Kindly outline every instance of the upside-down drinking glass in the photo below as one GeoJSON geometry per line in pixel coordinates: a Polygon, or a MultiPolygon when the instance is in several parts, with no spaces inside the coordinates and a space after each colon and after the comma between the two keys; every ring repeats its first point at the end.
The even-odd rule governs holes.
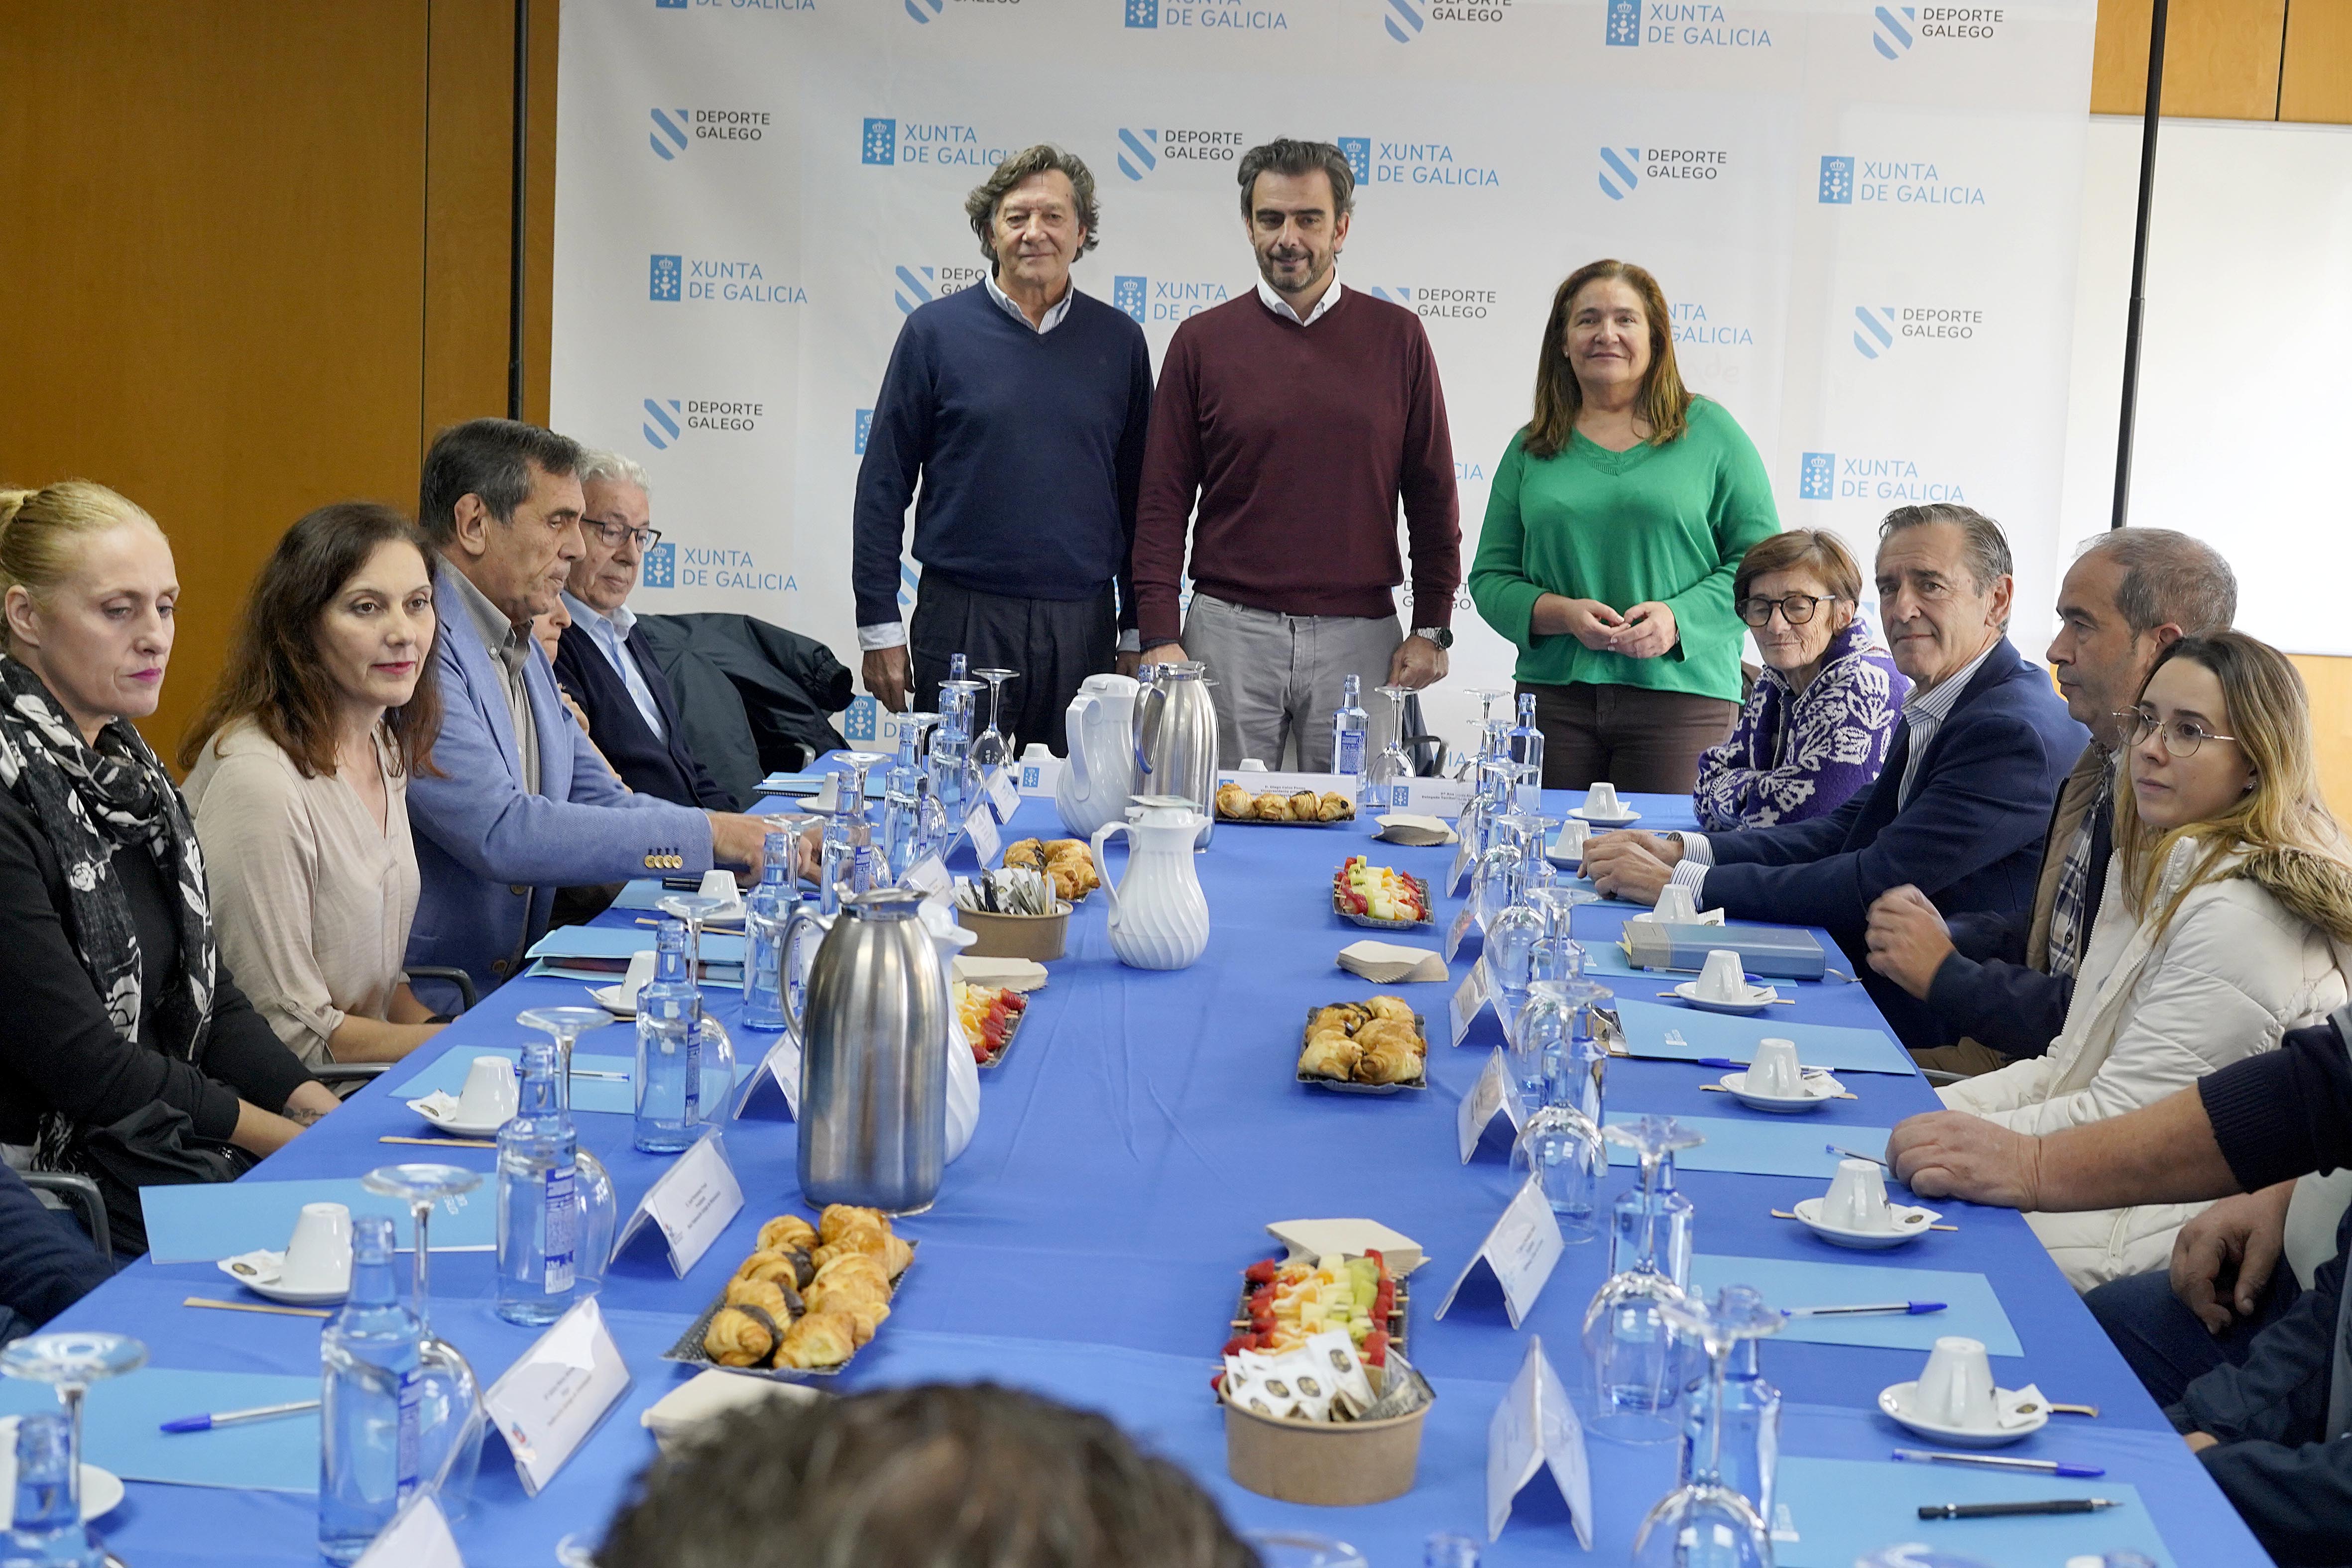
{"type": "Polygon", "coordinates": [[[984,777],[992,769],[1003,765],[1015,754],[1013,737],[999,726],[1003,681],[1019,677],[1019,672],[999,668],[974,670],[971,674],[989,683],[989,711],[987,727],[973,738],[971,760],[975,769],[984,777]]]}
{"type": "Polygon", "coordinates": [[[1604,1140],[1633,1148],[1640,1161],[1641,1187],[1622,1197],[1614,1207],[1611,1257],[1612,1271],[1588,1303],[1582,1336],[1591,1373],[1592,1431],[1630,1443],[1664,1442],[1676,1437],[1675,1409],[1688,1376],[1689,1354],[1662,1308],[1685,1299],[1688,1240],[1688,1200],[1671,1191],[1673,1152],[1702,1144],[1703,1136],[1682,1129],[1674,1118],[1655,1115],[1602,1127],[1604,1140]]]}
{"type": "Polygon", "coordinates": [[[142,1342],[122,1334],[90,1331],[72,1331],[33,1335],[18,1340],[0,1351],[0,1375],[51,1385],[56,1390],[68,1430],[68,1483],[73,1517],[82,1517],[82,1404],[89,1385],[138,1370],[147,1363],[148,1350],[142,1342]]]}
{"type": "Polygon", "coordinates": [[[461,1198],[485,1184],[483,1173],[446,1165],[403,1164],[374,1168],[360,1178],[365,1190],[407,1202],[413,1218],[414,1268],[412,1309],[423,1331],[419,1370],[419,1478],[431,1477],[444,1513],[456,1521],[469,1511],[485,1430],[479,1383],[465,1354],[432,1331],[429,1299],[429,1222],[435,1204],[461,1198]]]}
{"type": "Polygon", "coordinates": [[[1634,1568],[1773,1568],[1773,1552],[1769,1526],[1750,1500],[1725,1483],[1722,1473],[1724,1428],[1722,1417],[1727,1362],[1739,1343],[1777,1333],[1786,1322],[1783,1313],[1764,1305],[1755,1292],[1726,1290],[1712,1304],[1691,1296],[1662,1304],[1658,1311],[1678,1333],[1703,1348],[1708,1363],[1705,1382],[1691,1396],[1705,1399],[1708,1413],[1704,1448],[1685,1455],[1689,1468],[1684,1482],[1652,1509],[1637,1532],[1633,1555],[1634,1568]]]}

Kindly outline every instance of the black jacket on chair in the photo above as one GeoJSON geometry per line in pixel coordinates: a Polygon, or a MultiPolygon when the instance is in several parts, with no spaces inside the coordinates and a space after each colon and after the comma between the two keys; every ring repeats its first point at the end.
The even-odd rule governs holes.
{"type": "Polygon", "coordinates": [[[751,616],[719,612],[640,616],[632,643],[643,642],[645,653],[667,674],[694,749],[723,788],[749,801],[766,772],[799,769],[818,755],[848,745],[830,718],[852,706],[853,677],[823,643],[751,616]]]}
{"type": "Polygon", "coordinates": [[[663,736],[655,736],[619,673],[586,628],[575,624],[562,632],[555,672],[589,716],[591,738],[631,789],[686,806],[732,812],[739,802],[715,781],[690,748],[668,682],[635,634],[622,643],[650,690],[662,720],[663,736]]]}

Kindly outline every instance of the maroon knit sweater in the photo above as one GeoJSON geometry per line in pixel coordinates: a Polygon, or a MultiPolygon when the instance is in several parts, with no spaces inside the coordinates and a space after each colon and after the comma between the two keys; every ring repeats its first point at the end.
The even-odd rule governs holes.
{"type": "Polygon", "coordinates": [[[1252,608],[1298,615],[1385,617],[1395,609],[1391,590],[1404,580],[1395,518],[1402,499],[1412,562],[1412,626],[1447,626],[1461,573],[1458,507],[1449,431],[1436,363],[1418,318],[1409,310],[1350,288],[1309,328],[1272,312],[1254,290],[1180,324],[1167,350],[1154,402],[1141,483],[1133,565],[1142,644],[1179,640],[1188,521],[1198,510],[1189,568],[1196,591],[1252,608]]]}

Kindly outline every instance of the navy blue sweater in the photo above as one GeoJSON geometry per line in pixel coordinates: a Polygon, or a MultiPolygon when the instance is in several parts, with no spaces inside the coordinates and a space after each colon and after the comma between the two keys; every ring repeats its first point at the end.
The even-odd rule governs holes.
{"type": "Polygon", "coordinates": [[[1042,336],[1009,314],[980,283],[926,304],[910,314],[895,345],[877,400],[856,491],[853,575],[858,625],[898,622],[899,557],[907,507],[918,491],[913,554],[923,568],[975,591],[1053,600],[1085,600],[1118,582],[1123,627],[1135,625],[1129,565],[1152,391],[1150,360],[1142,330],[1126,313],[1076,292],[1062,322],[1042,336]]]}

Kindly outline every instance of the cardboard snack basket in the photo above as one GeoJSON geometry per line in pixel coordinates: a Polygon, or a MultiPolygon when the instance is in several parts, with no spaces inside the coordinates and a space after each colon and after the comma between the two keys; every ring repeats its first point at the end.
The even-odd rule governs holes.
{"type": "Polygon", "coordinates": [[[1352,1506],[1381,1502],[1402,1495],[1412,1488],[1428,1404],[1408,1414],[1374,1421],[1325,1423],[1274,1418],[1222,1401],[1224,1408],[1229,1474],[1235,1482],[1258,1494],[1290,1502],[1323,1506],[1352,1506]]]}
{"type": "Polygon", "coordinates": [[[979,936],[966,953],[975,957],[1025,958],[1044,962],[1060,959],[1065,954],[1068,922],[1073,906],[1068,901],[1060,901],[1054,915],[1041,915],[999,914],[956,907],[957,923],[979,936]]]}

